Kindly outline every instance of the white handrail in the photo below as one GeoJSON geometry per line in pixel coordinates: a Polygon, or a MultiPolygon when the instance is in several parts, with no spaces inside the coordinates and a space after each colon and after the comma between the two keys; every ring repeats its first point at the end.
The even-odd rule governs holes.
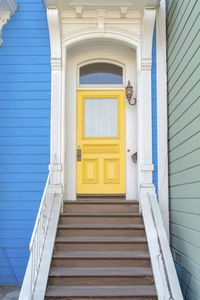
{"type": "Polygon", "coordinates": [[[28,264],[24,280],[19,298],[21,300],[25,300],[23,294],[23,286],[26,291],[26,300],[31,300],[33,296],[34,291],[40,265],[47,232],[49,222],[51,214],[55,192],[53,192],[51,186],[52,182],[53,170],[54,165],[52,163],[47,179],[40,206],[38,212],[31,239],[29,246],[30,255],[28,264]]]}
{"type": "Polygon", "coordinates": [[[40,206],[38,212],[36,220],[33,231],[31,239],[29,246],[29,250],[31,253],[33,245],[36,235],[37,231],[37,230],[41,215],[44,204],[46,198],[47,192],[50,182],[50,180],[52,172],[52,167],[51,170],[49,172],[46,183],[42,198],[40,206]]]}
{"type": "Polygon", "coordinates": [[[159,300],[183,300],[183,298],[175,268],[169,245],[166,233],[164,227],[156,195],[152,195],[148,193],[142,193],[140,196],[140,205],[142,212],[148,244],[153,272],[155,284],[156,285],[157,295],[159,300]]]}

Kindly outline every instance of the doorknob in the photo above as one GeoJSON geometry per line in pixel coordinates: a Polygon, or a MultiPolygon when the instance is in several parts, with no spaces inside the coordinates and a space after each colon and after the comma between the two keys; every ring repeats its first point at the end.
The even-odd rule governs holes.
{"type": "Polygon", "coordinates": [[[81,161],[81,149],[79,149],[81,148],[77,149],[77,161],[81,161]]]}

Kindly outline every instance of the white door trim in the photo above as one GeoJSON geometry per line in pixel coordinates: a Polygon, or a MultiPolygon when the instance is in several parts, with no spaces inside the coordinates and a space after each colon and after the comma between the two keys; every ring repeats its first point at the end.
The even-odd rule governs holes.
{"type": "MultiPolygon", "coordinates": [[[[86,59],[88,63],[96,61],[104,61],[112,63],[117,63],[119,65],[124,67],[124,78],[126,83],[129,78],[134,86],[134,96],[136,91],[135,87],[136,85],[136,53],[135,49],[125,46],[120,43],[115,41],[101,40],[101,42],[91,40],[84,44],[84,43],[73,46],[75,47],[68,48],[67,54],[65,91],[66,113],[67,118],[66,121],[66,134],[67,138],[66,149],[66,163],[68,166],[66,170],[66,175],[68,179],[65,184],[66,195],[66,199],[76,199],[76,157],[75,153],[76,145],[76,95],[79,73],[77,69],[86,59]]],[[[137,151],[137,106],[130,106],[126,99],[126,148],[131,150],[126,152],[126,199],[137,199],[137,164],[132,163],[131,154],[137,151]]],[[[92,85],[92,89],[99,90],[110,90],[108,89],[117,90],[117,88],[124,91],[125,85],[113,85],[105,88],[105,85],[95,86],[97,85],[92,85]]],[[[87,85],[87,90],[91,90],[91,85],[87,85]]],[[[82,85],[79,85],[80,89],[83,90],[82,85]]]]}
{"type": "Polygon", "coordinates": [[[145,9],[144,14],[142,30],[142,39],[141,41],[132,34],[126,34],[116,30],[101,32],[101,31],[85,32],[79,33],[72,37],[66,38],[62,41],[62,51],[56,51],[56,47],[60,47],[61,43],[61,36],[59,20],[58,7],[47,8],[47,12],[51,44],[52,62],[52,89],[51,93],[52,97],[51,102],[52,111],[51,118],[51,158],[56,155],[57,163],[61,165],[61,171],[57,172],[56,183],[64,186],[65,180],[65,132],[65,94],[65,69],[67,57],[66,56],[66,49],[82,41],[100,38],[107,38],[111,40],[116,40],[128,45],[136,49],[137,71],[137,83],[138,139],[138,193],[145,191],[153,193],[155,192],[154,186],[152,182],[152,174],[153,170],[152,157],[152,122],[151,99],[151,75],[152,53],[152,45],[153,31],[155,19],[155,9],[145,9]]]}

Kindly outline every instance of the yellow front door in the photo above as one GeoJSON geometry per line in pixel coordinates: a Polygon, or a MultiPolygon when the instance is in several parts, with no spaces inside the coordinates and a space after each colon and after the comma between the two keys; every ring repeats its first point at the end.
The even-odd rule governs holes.
{"type": "Polygon", "coordinates": [[[125,188],[126,184],[125,177],[125,91],[118,90],[110,91],[78,91],[77,94],[77,194],[125,194],[125,188]]]}

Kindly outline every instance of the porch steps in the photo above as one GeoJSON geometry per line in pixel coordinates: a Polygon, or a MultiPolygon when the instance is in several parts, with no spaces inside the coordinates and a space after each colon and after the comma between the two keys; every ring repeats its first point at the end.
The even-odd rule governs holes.
{"type": "Polygon", "coordinates": [[[83,200],[74,201],[66,201],[64,204],[64,211],[60,217],[49,276],[45,299],[64,299],[83,300],[90,299],[95,300],[106,299],[157,299],[154,283],[147,243],[142,217],[138,210],[138,202],[134,201],[127,201],[119,199],[88,200],[83,200]]]}
{"type": "Polygon", "coordinates": [[[59,299],[66,300],[64,299],[77,300],[86,300],[84,299],[101,300],[101,299],[108,300],[112,299],[119,300],[128,300],[132,299],[136,300],[147,299],[155,299],[156,292],[154,286],[93,286],[89,287],[83,286],[70,286],[72,287],[64,286],[51,286],[48,291],[47,294],[48,299],[59,299]]]}
{"type": "Polygon", "coordinates": [[[114,224],[117,220],[117,224],[142,224],[143,220],[141,214],[137,213],[86,213],[82,212],[84,213],[63,213],[60,218],[60,224],[114,224]]]}
{"type": "Polygon", "coordinates": [[[100,236],[110,237],[129,236],[143,236],[144,234],[144,226],[140,224],[136,224],[132,225],[128,224],[119,224],[121,225],[115,224],[110,225],[104,224],[74,224],[72,225],[62,224],[58,226],[58,233],[57,231],[58,236],[91,236],[95,237],[100,236]]]}
{"type": "Polygon", "coordinates": [[[92,212],[101,213],[110,213],[108,212],[115,213],[123,213],[138,212],[138,202],[136,201],[128,201],[122,200],[124,201],[116,200],[118,201],[111,200],[105,201],[107,200],[101,200],[103,201],[97,200],[93,200],[95,201],[89,200],[81,200],[79,201],[66,201],[64,204],[64,212],[68,213],[73,212],[77,212],[81,213],[85,212],[88,213],[92,212]]]}
{"type": "Polygon", "coordinates": [[[145,237],[57,237],[55,243],[55,249],[58,251],[93,251],[91,252],[98,251],[114,251],[118,248],[118,251],[147,251],[148,249],[147,245],[147,241],[145,237]]]}

